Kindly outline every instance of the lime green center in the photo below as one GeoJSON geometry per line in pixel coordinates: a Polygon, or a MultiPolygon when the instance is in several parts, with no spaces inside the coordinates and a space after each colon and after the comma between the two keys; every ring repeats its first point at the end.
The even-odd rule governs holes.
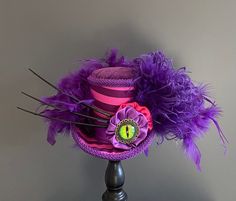
{"type": "Polygon", "coordinates": [[[134,137],[136,133],[136,129],[133,125],[129,124],[125,124],[121,126],[119,130],[119,134],[121,138],[125,140],[129,140],[133,138],[134,137]]]}
{"type": "Polygon", "coordinates": [[[134,120],[130,119],[123,119],[117,126],[115,132],[116,135],[116,139],[120,142],[126,144],[132,143],[137,137],[139,133],[139,128],[137,124],[134,120]]]}

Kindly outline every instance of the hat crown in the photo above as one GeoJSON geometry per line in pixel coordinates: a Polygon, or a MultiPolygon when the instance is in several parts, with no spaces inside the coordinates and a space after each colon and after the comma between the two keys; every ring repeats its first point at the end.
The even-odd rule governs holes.
{"type": "Polygon", "coordinates": [[[105,110],[108,112],[115,113],[121,104],[129,102],[132,99],[133,95],[133,89],[134,91],[133,83],[134,71],[132,68],[128,67],[108,67],[100,69],[99,69],[92,72],[88,79],[90,86],[91,93],[94,99],[94,105],[101,109],[105,110]]]}

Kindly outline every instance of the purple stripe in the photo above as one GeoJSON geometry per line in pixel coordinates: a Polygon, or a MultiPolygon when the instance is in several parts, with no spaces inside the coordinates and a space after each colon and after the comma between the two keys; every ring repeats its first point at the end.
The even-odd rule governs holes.
{"type": "Polygon", "coordinates": [[[96,78],[91,75],[88,78],[89,83],[92,85],[104,86],[115,87],[126,87],[133,86],[133,79],[108,79],[96,78]]]}
{"type": "Polygon", "coordinates": [[[119,106],[110,105],[105,103],[103,103],[95,99],[94,101],[94,105],[99,108],[109,112],[115,113],[119,107],[119,106]]]}
{"type": "Polygon", "coordinates": [[[91,88],[97,92],[104,95],[112,97],[123,98],[133,97],[134,91],[135,90],[125,90],[127,91],[113,90],[109,89],[98,86],[96,86],[92,85],[91,88]]]}

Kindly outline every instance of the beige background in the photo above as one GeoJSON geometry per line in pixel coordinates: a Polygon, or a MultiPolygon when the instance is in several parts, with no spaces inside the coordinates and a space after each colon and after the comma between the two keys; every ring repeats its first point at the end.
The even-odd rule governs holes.
{"type": "Polygon", "coordinates": [[[198,173],[191,162],[187,160],[181,150],[180,146],[173,141],[165,143],[157,148],[154,144],[147,159],[142,155],[134,159],[122,162],[126,172],[126,183],[125,188],[131,201],[235,201],[236,185],[235,111],[236,97],[235,93],[236,81],[235,77],[236,69],[236,1],[198,0],[162,0],[145,1],[137,0],[104,1],[54,0],[0,0],[0,89],[1,93],[0,110],[0,201],[91,201],[100,200],[101,193],[105,190],[103,179],[106,161],[91,157],[79,150],[72,148],[73,142],[70,138],[59,137],[55,146],[51,147],[46,141],[46,128],[41,120],[16,110],[16,105],[34,109],[38,104],[21,96],[19,92],[24,90],[39,97],[50,94],[54,91],[27,72],[28,66],[32,67],[50,80],[55,82],[62,76],[75,68],[74,60],[79,59],[102,56],[109,47],[118,47],[123,54],[134,57],[144,52],[162,48],[169,57],[174,59],[176,66],[188,66],[194,80],[211,83],[212,94],[225,111],[220,121],[224,131],[230,142],[228,153],[225,157],[214,127],[198,144],[202,152],[202,172],[198,173]]]}

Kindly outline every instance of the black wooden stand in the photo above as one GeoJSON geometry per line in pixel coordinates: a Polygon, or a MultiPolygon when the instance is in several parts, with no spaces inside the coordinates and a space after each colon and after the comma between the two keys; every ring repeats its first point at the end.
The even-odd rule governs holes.
{"type": "Polygon", "coordinates": [[[126,192],[122,189],[123,183],[124,185],[125,177],[124,171],[123,169],[120,161],[109,161],[108,164],[105,175],[105,181],[107,188],[102,197],[102,200],[105,201],[127,201],[127,196],[126,192]]]}

